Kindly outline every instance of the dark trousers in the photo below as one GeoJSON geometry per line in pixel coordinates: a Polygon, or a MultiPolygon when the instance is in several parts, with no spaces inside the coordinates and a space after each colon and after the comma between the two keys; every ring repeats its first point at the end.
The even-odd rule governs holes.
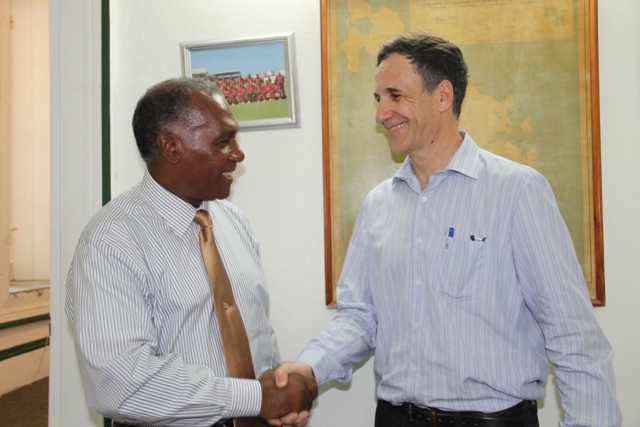
{"type": "MultiPolygon", "coordinates": [[[[213,427],[233,427],[233,421],[231,420],[225,420],[217,423],[212,426],[213,427]]],[[[113,420],[112,427],[129,427],[129,425],[127,424],[123,424],[113,420]]],[[[265,421],[263,421],[261,427],[272,427],[265,421]]]]}
{"type": "Polygon", "coordinates": [[[537,412],[537,407],[535,404],[526,410],[510,413],[502,418],[499,415],[496,419],[469,418],[469,414],[477,417],[478,413],[471,413],[461,412],[455,413],[440,411],[436,411],[436,422],[432,424],[431,419],[411,420],[409,415],[405,409],[401,406],[396,406],[379,399],[375,416],[375,427],[419,427],[417,426],[438,427],[444,426],[451,427],[481,426],[490,427],[539,427],[537,412]],[[438,413],[449,415],[439,420],[438,413]]]}

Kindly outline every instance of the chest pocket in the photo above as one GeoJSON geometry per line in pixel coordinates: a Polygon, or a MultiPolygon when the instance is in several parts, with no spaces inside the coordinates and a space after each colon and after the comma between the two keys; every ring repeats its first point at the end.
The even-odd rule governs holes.
{"type": "Polygon", "coordinates": [[[444,237],[440,249],[435,268],[436,274],[434,285],[436,291],[454,298],[481,298],[485,279],[487,241],[474,241],[470,239],[444,237]]]}

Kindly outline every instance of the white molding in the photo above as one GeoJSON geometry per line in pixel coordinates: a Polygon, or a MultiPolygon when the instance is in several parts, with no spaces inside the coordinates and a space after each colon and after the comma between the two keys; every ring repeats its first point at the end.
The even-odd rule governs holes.
{"type": "Polygon", "coordinates": [[[77,241],[84,226],[101,205],[101,68],[101,37],[101,0],[50,0],[51,94],[51,344],[49,410],[49,426],[102,427],[102,418],[87,407],[77,365],[71,332],[64,313],[65,281],[67,270],[77,241]]]}

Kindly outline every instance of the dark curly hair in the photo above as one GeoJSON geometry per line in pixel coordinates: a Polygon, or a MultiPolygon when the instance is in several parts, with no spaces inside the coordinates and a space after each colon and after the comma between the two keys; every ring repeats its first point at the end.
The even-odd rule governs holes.
{"type": "Polygon", "coordinates": [[[425,90],[430,95],[442,80],[448,80],[452,84],[454,91],[453,113],[458,119],[465,94],[468,81],[468,69],[460,49],[451,42],[426,32],[412,32],[408,34],[400,35],[383,43],[378,51],[377,60],[377,66],[391,54],[397,53],[409,59],[422,78],[425,90]]]}
{"type": "Polygon", "coordinates": [[[187,122],[189,115],[193,108],[193,100],[198,95],[212,97],[222,93],[217,85],[204,79],[186,78],[176,78],[161,82],[148,89],[138,102],[133,117],[132,124],[137,146],[142,157],[147,162],[154,160],[159,155],[155,140],[160,132],[167,131],[167,127],[174,123],[187,122]]]}

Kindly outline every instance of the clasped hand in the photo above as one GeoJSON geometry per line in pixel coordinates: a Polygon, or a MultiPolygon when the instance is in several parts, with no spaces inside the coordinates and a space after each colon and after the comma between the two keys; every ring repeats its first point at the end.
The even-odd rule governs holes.
{"type": "Polygon", "coordinates": [[[270,425],[279,426],[289,424],[299,427],[307,423],[311,406],[318,393],[317,384],[310,369],[308,375],[303,374],[307,372],[296,372],[294,368],[286,369],[281,365],[276,371],[270,370],[265,372],[259,379],[262,389],[262,404],[259,416],[263,419],[267,419],[270,425]]]}

